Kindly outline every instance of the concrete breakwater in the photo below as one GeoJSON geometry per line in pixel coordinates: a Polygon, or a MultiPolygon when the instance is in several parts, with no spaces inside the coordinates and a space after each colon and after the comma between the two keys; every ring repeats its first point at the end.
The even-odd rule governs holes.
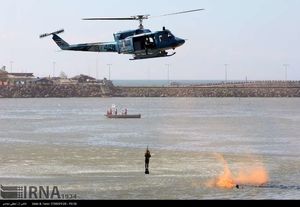
{"type": "Polygon", "coordinates": [[[300,87],[238,87],[223,87],[217,86],[219,87],[118,87],[116,92],[115,92],[114,96],[125,97],[300,97],[300,87]]]}
{"type": "Polygon", "coordinates": [[[0,87],[0,98],[31,98],[64,97],[100,97],[109,96],[113,93],[111,87],[103,85],[83,84],[71,84],[67,85],[32,85],[10,86],[4,86],[0,87]]]}
{"type": "Polygon", "coordinates": [[[300,82],[283,82],[269,83],[255,82],[257,83],[237,84],[209,85],[193,86],[144,87],[116,87],[111,84],[107,85],[91,84],[45,85],[31,85],[9,86],[0,86],[0,98],[31,98],[54,97],[300,97],[300,82]]]}
{"type": "Polygon", "coordinates": [[[300,97],[300,81],[247,81],[245,82],[240,82],[214,83],[210,83],[195,85],[175,85],[168,87],[117,87],[115,90],[114,96],[129,97],[300,97]]]}

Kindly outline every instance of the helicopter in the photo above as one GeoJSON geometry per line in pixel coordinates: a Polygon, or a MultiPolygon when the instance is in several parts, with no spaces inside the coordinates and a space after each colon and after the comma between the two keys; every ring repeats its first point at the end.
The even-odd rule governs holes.
{"type": "MultiPolygon", "coordinates": [[[[132,20],[139,21],[138,29],[119,32],[112,35],[114,36],[114,42],[99,42],[95,43],[73,44],[68,43],[57,35],[64,32],[64,29],[59,30],[51,33],[47,33],[40,35],[40,39],[41,38],[47,37],[52,35],[52,38],[61,50],[75,51],[96,52],[112,52],[120,54],[124,54],[133,55],[133,58],[129,60],[137,60],[154,58],[167,57],[174,56],[176,52],[169,53],[168,50],[174,50],[184,44],[186,40],[175,36],[171,32],[171,31],[163,27],[161,31],[152,32],[151,30],[144,28],[143,24],[143,20],[149,19],[152,16],[148,15],[135,15],[137,16],[126,17],[112,18],[108,17],[92,18],[84,18],[81,20],[87,20],[91,21],[98,20],[108,20],[117,21],[132,20]]],[[[205,9],[197,9],[193,10],[184,11],[162,15],[153,17],[161,17],[182,14],[201,11],[205,9]]]]}

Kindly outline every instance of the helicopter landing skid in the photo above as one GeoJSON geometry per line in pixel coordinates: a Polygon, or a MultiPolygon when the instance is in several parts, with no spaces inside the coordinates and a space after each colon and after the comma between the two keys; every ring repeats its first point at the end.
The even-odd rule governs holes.
{"type": "Polygon", "coordinates": [[[154,58],[155,58],[170,57],[176,54],[176,52],[173,52],[173,53],[169,55],[170,54],[162,54],[164,55],[160,54],[155,56],[150,55],[148,56],[139,56],[132,58],[134,59],[128,59],[132,61],[137,60],[147,59],[154,58]]]}

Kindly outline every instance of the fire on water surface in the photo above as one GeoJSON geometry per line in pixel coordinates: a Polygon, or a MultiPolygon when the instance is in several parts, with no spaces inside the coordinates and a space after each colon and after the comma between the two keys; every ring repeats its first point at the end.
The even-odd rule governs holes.
{"type": "Polygon", "coordinates": [[[223,156],[218,154],[217,157],[223,164],[224,165],[224,169],[222,173],[215,179],[209,181],[207,184],[210,187],[214,187],[230,189],[237,187],[240,185],[247,185],[260,186],[267,183],[269,179],[269,177],[267,171],[263,165],[264,164],[258,163],[260,164],[253,164],[253,166],[247,168],[241,169],[240,169],[236,175],[233,174],[229,167],[227,162],[224,158],[223,156]]]}

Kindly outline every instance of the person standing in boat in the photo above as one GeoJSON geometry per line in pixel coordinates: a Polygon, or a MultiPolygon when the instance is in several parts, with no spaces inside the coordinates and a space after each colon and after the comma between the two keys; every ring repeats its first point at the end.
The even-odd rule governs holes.
{"type": "Polygon", "coordinates": [[[124,114],[127,115],[127,108],[125,108],[124,114]]]}
{"type": "Polygon", "coordinates": [[[145,153],[145,174],[149,174],[149,164],[151,155],[149,150],[147,146],[147,149],[145,153]]]}

